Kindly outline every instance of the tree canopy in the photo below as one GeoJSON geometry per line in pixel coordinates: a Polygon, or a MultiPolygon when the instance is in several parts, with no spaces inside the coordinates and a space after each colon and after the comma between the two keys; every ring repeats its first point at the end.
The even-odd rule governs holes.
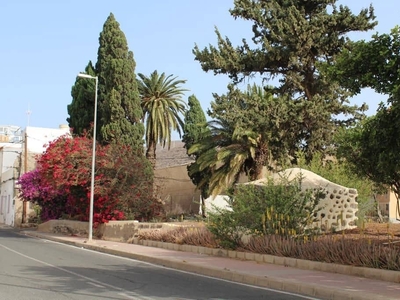
{"type": "Polygon", "coordinates": [[[141,104],[143,111],[143,115],[146,126],[145,134],[146,146],[146,156],[155,166],[156,154],[156,147],[159,142],[163,148],[167,145],[170,149],[171,141],[172,131],[177,130],[180,136],[183,126],[183,122],[182,117],[186,109],[186,104],[182,98],[186,90],[180,86],[186,83],[186,80],[180,80],[172,75],[167,76],[163,73],[159,74],[156,70],[148,76],[139,73],[138,87],[141,99],[141,104]]]}
{"type": "MultiPolygon", "coordinates": [[[[367,176],[371,180],[380,185],[384,185],[392,188],[398,198],[400,194],[400,141],[399,137],[400,127],[400,98],[399,79],[400,31],[396,26],[390,34],[374,35],[370,41],[353,42],[351,49],[343,52],[338,58],[338,64],[330,68],[328,72],[333,80],[336,80],[355,94],[359,93],[362,88],[369,87],[380,93],[386,94],[388,98],[386,103],[380,103],[376,114],[367,118],[356,126],[343,131],[338,137],[338,155],[345,158],[352,166],[353,171],[363,176],[367,176]]],[[[397,210],[398,219],[400,217],[398,205],[397,210]]]]}
{"type": "MultiPolygon", "coordinates": [[[[67,105],[67,109],[69,116],[67,119],[69,126],[73,131],[73,135],[82,135],[85,131],[89,133],[90,130],[94,121],[95,81],[77,77],[77,78],[71,92],[72,100],[71,104],[67,105]]],[[[90,60],[85,69],[85,73],[92,76],[96,76],[94,68],[90,60]]]]}
{"type": "Polygon", "coordinates": [[[345,50],[338,56],[336,65],[330,67],[330,73],[332,80],[337,80],[343,86],[349,89],[352,93],[356,94],[360,93],[361,89],[367,87],[371,88],[380,93],[390,95],[397,92],[400,85],[400,27],[396,26],[390,33],[380,34],[374,34],[369,42],[365,40],[354,42],[349,50],[345,50]]]}
{"type": "Polygon", "coordinates": [[[189,149],[189,154],[197,153],[196,162],[190,170],[189,174],[193,175],[197,172],[211,172],[211,176],[203,179],[199,186],[208,184],[210,193],[214,195],[227,190],[237,181],[241,173],[246,173],[252,181],[263,177],[263,167],[272,167],[272,159],[278,159],[285,156],[287,147],[284,142],[288,139],[286,125],[291,116],[288,112],[287,102],[283,101],[257,85],[249,86],[244,93],[233,85],[229,85],[227,94],[223,95],[214,94],[214,100],[208,113],[214,120],[209,122],[210,135],[200,140],[189,149]]]}
{"type": "Polygon", "coordinates": [[[295,142],[292,146],[292,155],[300,148],[306,151],[309,157],[317,151],[321,151],[330,144],[337,125],[352,123],[365,108],[350,105],[347,98],[348,94],[337,83],[333,83],[322,74],[319,66],[323,63],[334,64],[336,55],[348,45],[347,34],[356,31],[364,31],[372,29],[376,25],[373,8],[364,9],[357,15],[353,14],[347,6],[336,6],[336,1],[319,0],[313,1],[281,0],[236,0],[230,12],[235,19],[247,20],[253,23],[252,29],[253,35],[251,43],[244,39],[242,45],[234,47],[228,37],[224,38],[216,28],[217,46],[210,46],[201,50],[197,44],[193,51],[196,60],[200,62],[203,71],[212,71],[216,74],[227,74],[236,83],[256,75],[260,76],[271,84],[275,83],[270,79],[276,79],[280,83],[270,89],[276,94],[295,104],[292,108],[292,115],[297,116],[290,129],[295,138],[295,142]]]}
{"type": "Polygon", "coordinates": [[[203,110],[199,101],[194,94],[188,97],[188,105],[189,109],[185,113],[184,119],[183,134],[182,140],[185,144],[185,148],[188,149],[194,144],[200,141],[209,134],[210,130],[207,127],[207,121],[206,116],[203,110]]]}
{"type": "Polygon", "coordinates": [[[143,152],[143,146],[144,126],[141,120],[143,115],[140,103],[140,98],[137,86],[135,71],[135,62],[133,57],[133,53],[129,51],[126,38],[113,14],[111,13],[104,24],[99,40],[98,57],[96,65],[96,70],[99,80],[99,89],[98,93],[99,100],[100,134],[99,139],[104,143],[109,143],[115,141],[131,146],[133,150],[143,152]]]}

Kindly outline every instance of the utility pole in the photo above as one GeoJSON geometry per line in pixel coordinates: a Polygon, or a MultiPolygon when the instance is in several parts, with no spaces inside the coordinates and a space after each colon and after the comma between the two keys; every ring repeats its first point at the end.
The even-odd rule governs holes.
{"type": "MultiPolygon", "coordinates": [[[[23,174],[27,173],[28,169],[28,152],[27,137],[27,133],[25,128],[24,139],[24,154],[25,152],[24,159],[24,168],[23,174]]],[[[27,205],[27,203],[24,199],[23,203],[22,212],[22,224],[26,223],[27,205]]]]}

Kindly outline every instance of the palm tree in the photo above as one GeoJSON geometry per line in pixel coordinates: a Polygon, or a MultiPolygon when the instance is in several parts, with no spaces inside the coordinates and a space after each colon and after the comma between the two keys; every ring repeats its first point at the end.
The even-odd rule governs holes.
{"type": "Polygon", "coordinates": [[[210,175],[202,180],[197,187],[207,186],[209,193],[214,196],[229,189],[232,185],[238,181],[240,174],[244,173],[248,175],[251,181],[262,178],[262,169],[269,157],[268,148],[267,144],[262,140],[262,135],[250,130],[241,130],[239,127],[233,128],[219,121],[213,121],[209,123],[212,133],[210,137],[192,146],[189,150],[189,154],[196,152],[201,152],[194,165],[190,171],[194,173],[197,172],[205,172],[210,175]]]}
{"type": "Polygon", "coordinates": [[[200,172],[207,174],[197,186],[199,188],[208,187],[208,193],[214,196],[231,188],[238,181],[240,174],[246,174],[250,180],[256,180],[263,177],[263,167],[273,167],[273,160],[277,160],[286,156],[288,108],[283,98],[276,98],[268,91],[262,87],[253,85],[243,92],[234,87],[230,87],[228,94],[224,96],[214,96],[216,100],[211,103],[211,116],[216,119],[208,123],[211,131],[210,136],[193,145],[189,150],[187,154],[200,153],[189,172],[193,174],[200,172]]]}
{"type": "Polygon", "coordinates": [[[169,150],[171,143],[171,134],[175,129],[181,135],[183,124],[182,117],[186,109],[186,104],[182,98],[186,89],[181,88],[182,84],[186,83],[186,80],[179,80],[172,75],[166,76],[165,73],[159,74],[156,70],[147,77],[139,72],[138,88],[140,95],[145,125],[146,157],[150,160],[154,169],[156,160],[156,147],[159,142],[164,148],[167,144],[169,150]]]}

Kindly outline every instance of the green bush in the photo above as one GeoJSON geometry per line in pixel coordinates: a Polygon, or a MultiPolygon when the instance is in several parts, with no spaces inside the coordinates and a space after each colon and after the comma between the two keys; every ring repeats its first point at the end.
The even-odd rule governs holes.
{"type": "Polygon", "coordinates": [[[308,234],[313,231],[311,225],[315,220],[316,208],[321,197],[320,191],[302,191],[301,186],[301,178],[291,181],[285,180],[283,177],[277,185],[272,180],[263,186],[255,185],[238,185],[231,194],[228,200],[228,209],[215,208],[215,212],[209,213],[209,221],[208,228],[216,237],[224,247],[231,248],[235,248],[240,245],[243,234],[278,234],[287,236],[289,235],[294,236],[308,234]]]}

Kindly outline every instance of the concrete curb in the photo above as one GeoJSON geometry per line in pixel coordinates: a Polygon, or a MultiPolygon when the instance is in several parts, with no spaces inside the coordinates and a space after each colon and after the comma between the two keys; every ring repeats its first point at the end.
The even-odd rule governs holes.
{"type": "MultiPolygon", "coordinates": [[[[112,255],[133,259],[166,267],[179,270],[226,280],[241,283],[292,293],[323,299],[336,300],[395,300],[395,298],[389,298],[377,295],[368,295],[364,294],[360,295],[357,291],[343,291],[338,288],[322,286],[291,280],[286,280],[279,278],[255,276],[253,275],[230,271],[226,269],[219,269],[212,266],[199,266],[186,261],[175,261],[167,259],[138,254],[131,252],[122,251],[84,242],[74,241],[70,241],[53,236],[42,235],[36,232],[20,232],[28,236],[40,238],[70,245],[112,255]]],[[[197,247],[199,251],[203,250],[204,247],[197,247]]],[[[205,253],[195,252],[201,254],[207,254],[205,253]]]]}
{"type": "Polygon", "coordinates": [[[185,245],[181,245],[156,241],[146,240],[135,241],[136,244],[145,246],[162,248],[170,250],[191,252],[216,256],[227,257],[235,259],[246,260],[280,265],[307,270],[311,270],[348,275],[396,283],[400,283],[400,272],[396,271],[352,266],[306,260],[287,257],[283,257],[264,254],[260,254],[222,249],[215,249],[197,246],[185,245]]]}

